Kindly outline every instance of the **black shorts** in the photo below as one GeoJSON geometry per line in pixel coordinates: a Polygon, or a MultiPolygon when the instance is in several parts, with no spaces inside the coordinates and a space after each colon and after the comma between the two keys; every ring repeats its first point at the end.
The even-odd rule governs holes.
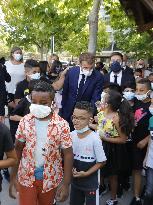
{"type": "Polygon", "coordinates": [[[84,204],[86,201],[86,205],[99,205],[99,189],[95,190],[88,191],[84,191],[77,188],[72,185],[71,188],[70,201],[70,205],[84,205],[84,204]]]}
{"type": "Polygon", "coordinates": [[[143,149],[136,148],[138,147],[135,145],[133,145],[132,156],[133,156],[132,159],[132,169],[135,170],[142,170],[143,168],[143,162],[146,154],[147,148],[147,147],[143,149]]]}

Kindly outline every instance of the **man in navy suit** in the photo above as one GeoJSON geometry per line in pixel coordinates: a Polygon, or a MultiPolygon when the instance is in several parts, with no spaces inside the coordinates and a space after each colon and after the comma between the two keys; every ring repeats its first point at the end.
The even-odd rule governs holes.
{"type": "Polygon", "coordinates": [[[119,52],[115,52],[111,55],[110,64],[110,73],[106,74],[104,77],[104,82],[105,84],[114,83],[118,84],[122,87],[128,82],[135,83],[135,79],[133,74],[130,73],[132,72],[128,72],[124,70],[122,66],[122,62],[123,56],[119,52]]]}
{"type": "Polygon", "coordinates": [[[79,58],[80,66],[78,66],[70,68],[66,76],[63,88],[62,99],[62,108],[60,112],[61,117],[62,117],[69,122],[71,130],[73,130],[73,127],[71,119],[75,104],[79,101],[86,101],[91,102],[94,107],[95,107],[95,102],[99,100],[100,100],[104,81],[103,79],[103,75],[99,72],[94,69],[95,63],[95,58],[93,54],[89,53],[82,53],[79,58]]]}

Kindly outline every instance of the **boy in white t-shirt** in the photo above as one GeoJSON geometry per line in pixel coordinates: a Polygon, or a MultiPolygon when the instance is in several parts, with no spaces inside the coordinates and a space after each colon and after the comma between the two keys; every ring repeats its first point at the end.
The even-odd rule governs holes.
{"type": "Polygon", "coordinates": [[[82,101],[77,103],[76,104],[75,108],[73,113],[72,120],[75,130],[71,133],[73,144],[74,163],[73,166],[73,177],[72,181],[71,186],[70,205],[84,205],[85,200],[87,205],[99,205],[99,201],[98,178],[98,171],[105,163],[106,159],[105,155],[99,135],[91,130],[88,125],[93,113],[93,108],[89,102],[82,101]]]}
{"type": "MultiPolygon", "coordinates": [[[[152,116],[149,121],[150,138],[149,142],[148,147],[147,153],[144,161],[144,166],[148,167],[147,168],[147,172],[146,170],[147,175],[146,186],[145,196],[143,205],[152,205],[153,203],[153,116],[152,116]]],[[[149,108],[150,113],[153,115],[153,97],[151,94],[151,106],[149,108]]]]}

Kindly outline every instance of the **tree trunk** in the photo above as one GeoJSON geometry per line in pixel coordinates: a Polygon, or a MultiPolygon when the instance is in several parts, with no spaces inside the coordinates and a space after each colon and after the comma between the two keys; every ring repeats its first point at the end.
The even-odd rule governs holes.
{"type": "Polygon", "coordinates": [[[94,54],[96,54],[97,40],[98,24],[99,13],[100,7],[102,0],[94,0],[92,9],[89,15],[89,39],[88,48],[88,52],[90,52],[94,54]]]}
{"type": "Polygon", "coordinates": [[[41,62],[43,60],[43,56],[44,50],[43,44],[40,49],[40,56],[41,62]]]}

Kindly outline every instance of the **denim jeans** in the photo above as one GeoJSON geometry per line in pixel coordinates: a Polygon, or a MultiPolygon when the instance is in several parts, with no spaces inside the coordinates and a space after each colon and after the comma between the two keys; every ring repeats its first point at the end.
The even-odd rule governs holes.
{"type": "Polygon", "coordinates": [[[153,169],[152,168],[148,168],[147,170],[147,174],[146,187],[145,196],[144,200],[144,204],[142,205],[153,205],[153,169]]]}

